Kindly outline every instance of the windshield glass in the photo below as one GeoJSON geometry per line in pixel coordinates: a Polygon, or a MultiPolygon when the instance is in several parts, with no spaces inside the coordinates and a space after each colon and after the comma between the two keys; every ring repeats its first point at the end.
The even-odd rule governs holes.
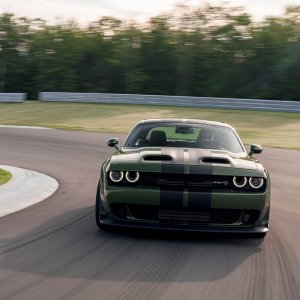
{"type": "Polygon", "coordinates": [[[243,148],[235,133],[231,128],[219,126],[203,124],[172,123],[161,123],[149,124],[138,124],[132,131],[125,142],[124,147],[171,147],[194,148],[225,150],[235,153],[244,152],[243,148]]]}

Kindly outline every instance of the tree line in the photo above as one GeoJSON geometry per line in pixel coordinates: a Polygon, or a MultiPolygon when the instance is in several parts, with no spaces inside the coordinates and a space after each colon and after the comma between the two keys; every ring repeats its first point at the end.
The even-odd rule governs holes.
{"type": "Polygon", "coordinates": [[[179,5],[170,12],[156,16],[143,23],[109,17],[103,17],[85,27],[81,27],[73,21],[52,25],[41,19],[22,18],[6,13],[0,15],[0,92],[26,92],[30,99],[36,99],[38,92],[45,91],[129,93],[224,97],[300,100],[300,6],[287,7],[284,15],[277,17],[268,17],[257,23],[241,7],[213,6],[195,8],[179,5]]]}

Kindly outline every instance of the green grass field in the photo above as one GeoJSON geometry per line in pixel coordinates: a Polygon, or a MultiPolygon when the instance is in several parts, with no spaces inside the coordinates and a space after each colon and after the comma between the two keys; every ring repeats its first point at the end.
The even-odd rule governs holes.
{"type": "Polygon", "coordinates": [[[294,113],[267,112],[253,111],[212,109],[159,106],[100,104],[58,103],[28,101],[24,103],[0,103],[0,124],[7,125],[15,125],[38,126],[70,130],[94,131],[105,132],[127,133],[138,120],[149,118],[163,118],[172,117],[201,119],[219,121],[228,123],[236,128],[244,143],[250,144],[255,143],[270,147],[275,147],[295,149],[300,149],[300,114],[294,113]]]}
{"type": "Polygon", "coordinates": [[[7,170],[0,169],[0,185],[1,185],[9,181],[10,180],[12,176],[10,172],[6,171],[7,170]]]}

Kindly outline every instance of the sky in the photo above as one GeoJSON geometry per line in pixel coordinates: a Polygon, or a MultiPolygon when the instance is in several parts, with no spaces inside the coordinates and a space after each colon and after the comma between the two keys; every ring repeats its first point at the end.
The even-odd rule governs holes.
{"type": "MultiPolygon", "coordinates": [[[[92,21],[96,21],[102,16],[112,16],[125,19],[126,18],[132,19],[140,21],[144,21],[151,17],[172,9],[176,4],[181,3],[198,6],[203,5],[208,2],[212,4],[217,4],[223,2],[220,0],[184,0],[180,1],[176,0],[0,0],[0,13],[8,12],[13,13],[18,16],[24,16],[32,18],[42,18],[52,23],[60,21],[64,21],[72,19],[77,21],[80,25],[85,25],[92,21]]],[[[255,20],[259,21],[268,15],[279,15],[283,13],[285,5],[300,5],[300,0],[228,0],[225,2],[235,5],[244,6],[247,12],[251,14],[255,20]]]]}

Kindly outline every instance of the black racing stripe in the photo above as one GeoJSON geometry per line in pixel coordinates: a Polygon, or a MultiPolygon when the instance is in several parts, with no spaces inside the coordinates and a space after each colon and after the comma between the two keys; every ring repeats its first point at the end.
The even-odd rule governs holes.
{"type": "Polygon", "coordinates": [[[189,191],[188,200],[188,207],[194,209],[210,209],[211,207],[211,201],[212,195],[210,191],[206,192],[200,192],[202,193],[197,192],[193,192],[189,191]]]}
{"type": "Polygon", "coordinates": [[[160,191],[160,206],[163,208],[174,208],[172,209],[178,208],[182,208],[183,204],[183,189],[172,189],[172,191],[169,190],[165,188],[161,188],[160,191]]]}
{"type": "Polygon", "coordinates": [[[189,174],[195,174],[212,175],[213,170],[212,165],[205,164],[201,164],[201,162],[200,162],[202,157],[211,157],[211,151],[210,151],[206,149],[190,149],[189,154],[189,164],[190,162],[189,174]]]}
{"type": "MultiPolygon", "coordinates": [[[[173,158],[172,161],[165,161],[161,162],[161,173],[175,173],[184,174],[184,151],[180,148],[162,148],[161,153],[163,155],[169,155],[173,158]]],[[[162,187],[160,190],[160,203],[161,207],[166,208],[182,208],[183,204],[183,194],[184,188],[172,188],[172,190],[162,187]]]]}
{"type": "Polygon", "coordinates": [[[213,167],[209,165],[191,165],[193,166],[189,166],[189,174],[197,174],[208,175],[212,175],[213,173],[213,167]]]}
{"type": "Polygon", "coordinates": [[[182,149],[180,148],[162,148],[161,153],[163,155],[168,155],[172,157],[172,161],[162,161],[161,166],[161,172],[164,173],[184,173],[184,153],[182,149]]]}
{"type": "MultiPolygon", "coordinates": [[[[213,175],[213,169],[212,165],[202,165],[200,161],[201,157],[202,156],[209,157],[211,156],[211,152],[204,149],[202,150],[201,151],[201,155],[199,152],[195,151],[191,151],[190,154],[190,161],[194,163],[189,167],[189,174],[213,175]]],[[[188,206],[189,208],[198,209],[210,209],[211,207],[212,195],[212,191],[210,190],[198,192],[194,192],[190,190],[189,189],[188,198],[188,206]]]]}
{"type": "Polygon", "coordinates": [[[162,162],[161,168],[161,172],[164,173],[176,173],[183,174],[184,172],[184,165],[182,164],[173,164],[169,163],[171,164],[164,163],[162,162]]]}

